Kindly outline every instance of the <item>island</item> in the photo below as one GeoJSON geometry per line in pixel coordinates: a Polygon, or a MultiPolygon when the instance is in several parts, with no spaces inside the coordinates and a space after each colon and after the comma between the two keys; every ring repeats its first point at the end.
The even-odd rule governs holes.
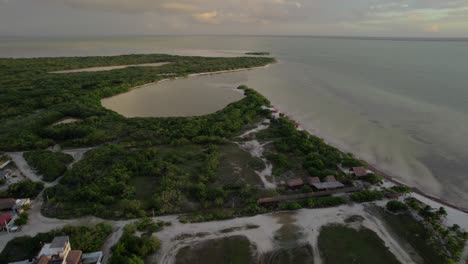
{"type": "Polygon", "coordinates": [[[154,54],[99,57],[72,57],[17,59],[0,59],[0,150],[4,152],[0,157],[1,180],[0,193],[1,226],[0,263],[19,261],[61,258],[61,260],[91,258],[107,263],[220,263],[228,257],[232,263],[312,263],[318,259],[326,263],[375,263],[376,258],[383,263],[450,263],[462,259],[468,235],[450,216],[445,207],[434,207],[419,200],[408,186],[385,180],[381,173],[365,162],[328,144],[322,139],[309,133],[254,89],[243,85],[236,88],[244,97],[209,115],[182,117],[141,117],[127,118],[102,106],[101,99],[125,92],[145,84],[202,74],[222,73],[261,67],[275,63],[275,58],[261,57],[210,58],[154,54]],[[57,244],[61,251],[52,251],[57,244]]]}
{"type": "Polygon", "coordinates": [[[268,52],[247,52],[244,54],[249,55],[263,56],[267,56],[271,54],[268,52]]]}

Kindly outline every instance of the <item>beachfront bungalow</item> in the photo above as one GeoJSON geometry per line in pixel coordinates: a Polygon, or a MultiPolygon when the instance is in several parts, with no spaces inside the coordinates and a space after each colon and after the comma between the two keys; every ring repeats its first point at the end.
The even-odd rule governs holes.
{"type": "Polygon", "coordinates": [[[298,189],[304,186],[304,183],[302,179],[300,178],[295,178],[297,179],[292,179],[287,181],[286,184],[288,188],[293,189],[298,189]]]}
{"type": "Polygon", "coordinates": [[[328,190],[332,190],[341,188],[345,187],[341,182],[337,181],[335,177],[333,176],[327,176],[323,179],[325,180],[322,182],[313,183],[312,185],[316,190],[321,191],[328,190]]]}
{"type": "Polygon", "coordinates": [[[313,184],[318,183],[320,183],[320,178],[318,177],[308,177],[307,179],[307,183],[311,186],[313,186],[313,184]]]}
{"type": "Polygon", "coordinates": [[[364,177],[373,172],[361,166],[359,167],[355,167],[351,168],[351,173],[356,177],[361,178],[359,177],[364,177]]]}

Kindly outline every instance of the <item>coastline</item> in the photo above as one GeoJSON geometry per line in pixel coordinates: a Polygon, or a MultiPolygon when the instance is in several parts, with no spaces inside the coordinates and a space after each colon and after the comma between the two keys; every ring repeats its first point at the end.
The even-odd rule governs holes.
{"type": "MultiPolygon", "coordinates": [[[[398,180],[397,177],[391,175],[379,169],[377,165],[371,164],[364,160],[368,165],[370,169],[383,177],[385,181],[389,182],[396,185],[410,188],[412,192],[430,200],[441,205],[441,206],[445,206],[464,213],[468,214],[468,208],[460,206],[448,201],[436,196],[426,193],[417,187],[409,185],[398,180]]],[[[316,135],[309,130],[304,128],[291,116],[284,112],[279,111],[277,107],[273,106],[277,111],[287,117],[298,125],[296,129],[306,131],[309,135],[316,135]]],[[[328,142],[327,143],[337,148],[341,151],[343,151],[342,149],[328,142]]]]}

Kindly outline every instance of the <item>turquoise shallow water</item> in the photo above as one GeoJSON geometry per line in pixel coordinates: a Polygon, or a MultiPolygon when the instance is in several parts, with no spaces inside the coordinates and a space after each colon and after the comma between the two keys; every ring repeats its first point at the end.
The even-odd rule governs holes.
{"type": "MultiPolygon", "coordinates": [[[[416,41],[337,39],[302,37],[159,37],[51,40],[0,40],[0,57],[20,57],[86,55],[106,55],[132,53],[169,53],[189,55],[220,56],[238,56],[247,51],[270,51],[280,62],[264,69],[209,76],[193,77],[193,89],[207,85],[211,87],[218,85],[223,89],[243,83],[253,87],[269,98],[278,108],[292,116],[306,128],[345,150],[353,152],[407,183],[418,187],[427,192],[444,198],[468,208],[468,42],[446,41],[416,41]]],[[[186,88],[192,81],[178,80],[163,84],[170,87],[186,88]]],[[[203,93],[210,93],[204,88],[203,93]]]]}

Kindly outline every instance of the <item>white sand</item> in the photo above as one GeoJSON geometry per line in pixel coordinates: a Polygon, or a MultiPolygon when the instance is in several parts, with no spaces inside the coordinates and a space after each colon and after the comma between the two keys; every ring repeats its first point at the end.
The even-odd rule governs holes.
{"type": "MultiPolygon", "coordinates": [[[[262,144],[257,140],[253,139],[254,140],[249,140],[239,144],[240,148],[250,153],[252,157],[260,158],[263,162],[265,167],[262,171],[255,171],[260,178],[266,189],[276,189],[277,186],[275,182],[270,182],[267,178],[272,178],[272,171],[273,167],[271,163],[263,156],[264,150],[265,145],[269,144],[269,142],[262,144]]],[[[268,128],[270,121],[269,119],[265,119],[258,123],[255,128],[247,131],[238,137],[244,139],[251,135],[259,132],[268,128]]]]}
{"type": "Polygon", "coordinates": [[[54,126],[62,124],[74,123],[80,121],[81,121],[81,119],[73,118],[65,118],[63,119],[62,119],[52,124],[52,126],[54,126]]]}
{"type": "Polygon", "coordinates": [[[333,223],[339,223],[343,224],[345,219],[354,215],[360,215],[364,217],[363,226],[375,232],[385,243],[385,244],[401,263],[413,263],[412,259],[406,252],[397,242],[393,236],[378,219],[366,212],[363,205],[357,205],[351,206],[346,205],[338,207],[319,209],[304,209],[294,212],[269,214],[223,221],[217,221],[204,223],[184,224],[173,222],[173,225],[156,234],[162,243],[162,247],[156,255],[152,256],[151,260],[163,264],[171,264],[175,262],[177,251],[185,246],[206,240],[231,236],[236,235],[241,235],[247,237],[257,248],[259,254],[267,253],[275,249],[274,233],[283,226],[278,221],[278,214],[290,214],[294,216],[295,220],[292,224],[297,225],[313,248],[314,254],[314,263],[322,263],[317,244],[318,235],[321,227],[333,223]],[[220,233],[219,231],[226,228],[237,227],[242,227],[249,224],[258,225],[259,228],[247,230],[237,230],[230,233],[220,233]],[[195,234],[197,233],[208,233],[208,235],[201,237],[191,237],[179,240],[174,240],[174,238],[182,234],[195,234]]]}
{"type": "Polygon", "coordinates": [[[118,69],[122,69],[130,67],[157,67],[169,64],[169,62],[162,62],[160,63],[148,63],[144,64],[124,65],[112,66],[94,67],[77,69],[58,71],[51,72],[49,73],[58,74],[72,73],[87,72],[91,72],[108,71],[118,69]]]}

